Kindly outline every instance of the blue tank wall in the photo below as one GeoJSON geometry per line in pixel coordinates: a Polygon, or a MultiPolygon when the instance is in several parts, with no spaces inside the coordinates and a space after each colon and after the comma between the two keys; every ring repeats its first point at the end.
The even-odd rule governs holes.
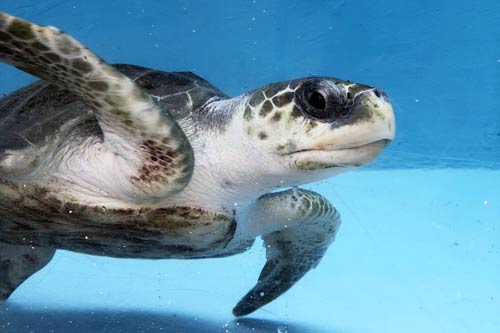
{"type": "MultiPolygon", "coordinates": [[[[191,70],[203,76],[230,94],[236,95],[269,82],[311,75],[328,75],[371,84],[385,89],[391,98],[397,114],[398,134],[397,140],[373,167],[477,167],[500,168],[500,2],[496,0],[470,1],[399,0],[375,1],[263,1],[155,1],[151,0],[79,1],[52,0],[48,1],[2,0],[0,9],[42,24],[55,25],[71,33],[110,62],[134,63],[170,71],[191,70]]],[[[29,82],[32,78],[4,65],[0,65],[0,93],[6,93],[29,82]]]]}

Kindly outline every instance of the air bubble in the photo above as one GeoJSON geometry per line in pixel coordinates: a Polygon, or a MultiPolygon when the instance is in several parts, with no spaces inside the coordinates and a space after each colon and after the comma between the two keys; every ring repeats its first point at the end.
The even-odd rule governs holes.
{"type": "Polygon", "coordinates": [[[280,333],[288,333],[288,327],[284,325],[280,325],[282,326],[278,326],[277,332],[280,333]]]}
{"type": "Polygon", "coordinates": [[[277,332],[280,333],[288,333],[288,327],[285,325],[280,325],[279,327],[278,325],[277,332]]]}

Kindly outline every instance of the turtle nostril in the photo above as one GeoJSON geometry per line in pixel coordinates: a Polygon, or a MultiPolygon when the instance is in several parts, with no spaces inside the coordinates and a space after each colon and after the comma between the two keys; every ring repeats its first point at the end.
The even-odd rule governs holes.
{"type": "Polygon", "coordinates": [[[377,88],[373,90],[374,94],[379,98],[383,98],[387,99],[387,94],[382,90],[377,88]]]}

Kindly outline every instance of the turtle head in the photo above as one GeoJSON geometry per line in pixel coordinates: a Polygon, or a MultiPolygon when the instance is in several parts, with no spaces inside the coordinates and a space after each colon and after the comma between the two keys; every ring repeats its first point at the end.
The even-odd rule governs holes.
{"type": "Polygon", "coordinates": [[[316,171],[324,177],[340,172],[348,168],[361,166],[374,160],[385,146],[394,139],[395,131],[395,122],[392,107],[386,94],[381,90],[369,86],[331,78],[314,77],[270,84],[251,93],[242,114],[245,133],[264,156],[268,155],[284,168],[298,174],[306,172],[312,174],[316,171]]]}

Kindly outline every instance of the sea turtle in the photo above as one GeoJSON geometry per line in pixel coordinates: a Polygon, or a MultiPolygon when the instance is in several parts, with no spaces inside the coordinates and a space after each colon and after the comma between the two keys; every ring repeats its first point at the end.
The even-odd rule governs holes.
{"type": "Polygon", "coordinates": [[[43,27],[0,12],[0,60],[43,79],[8,95],[0,101],[0,300],[5,301],[22,282],[49,262],[57,249],[115,257],[160,259],[165,258],[213,258],[238,254],[250,248],[256,237],[262,236],[267,253],[267,261],[254,288],[238,303],[232,312],[237,316],[246,315],[277,298],[317,265],[334,238],[340,223],[339,214],[330,202],[316,193],[295,186],[323,179],[372,161],[394,136],[395,124],[391,105],[383,90],[330,77],[311,77],[270,84],[232,99],[202,78],[189,72],[170,73],[133,65],[109,65],[69,35],[53,27],[43,27]]]}

